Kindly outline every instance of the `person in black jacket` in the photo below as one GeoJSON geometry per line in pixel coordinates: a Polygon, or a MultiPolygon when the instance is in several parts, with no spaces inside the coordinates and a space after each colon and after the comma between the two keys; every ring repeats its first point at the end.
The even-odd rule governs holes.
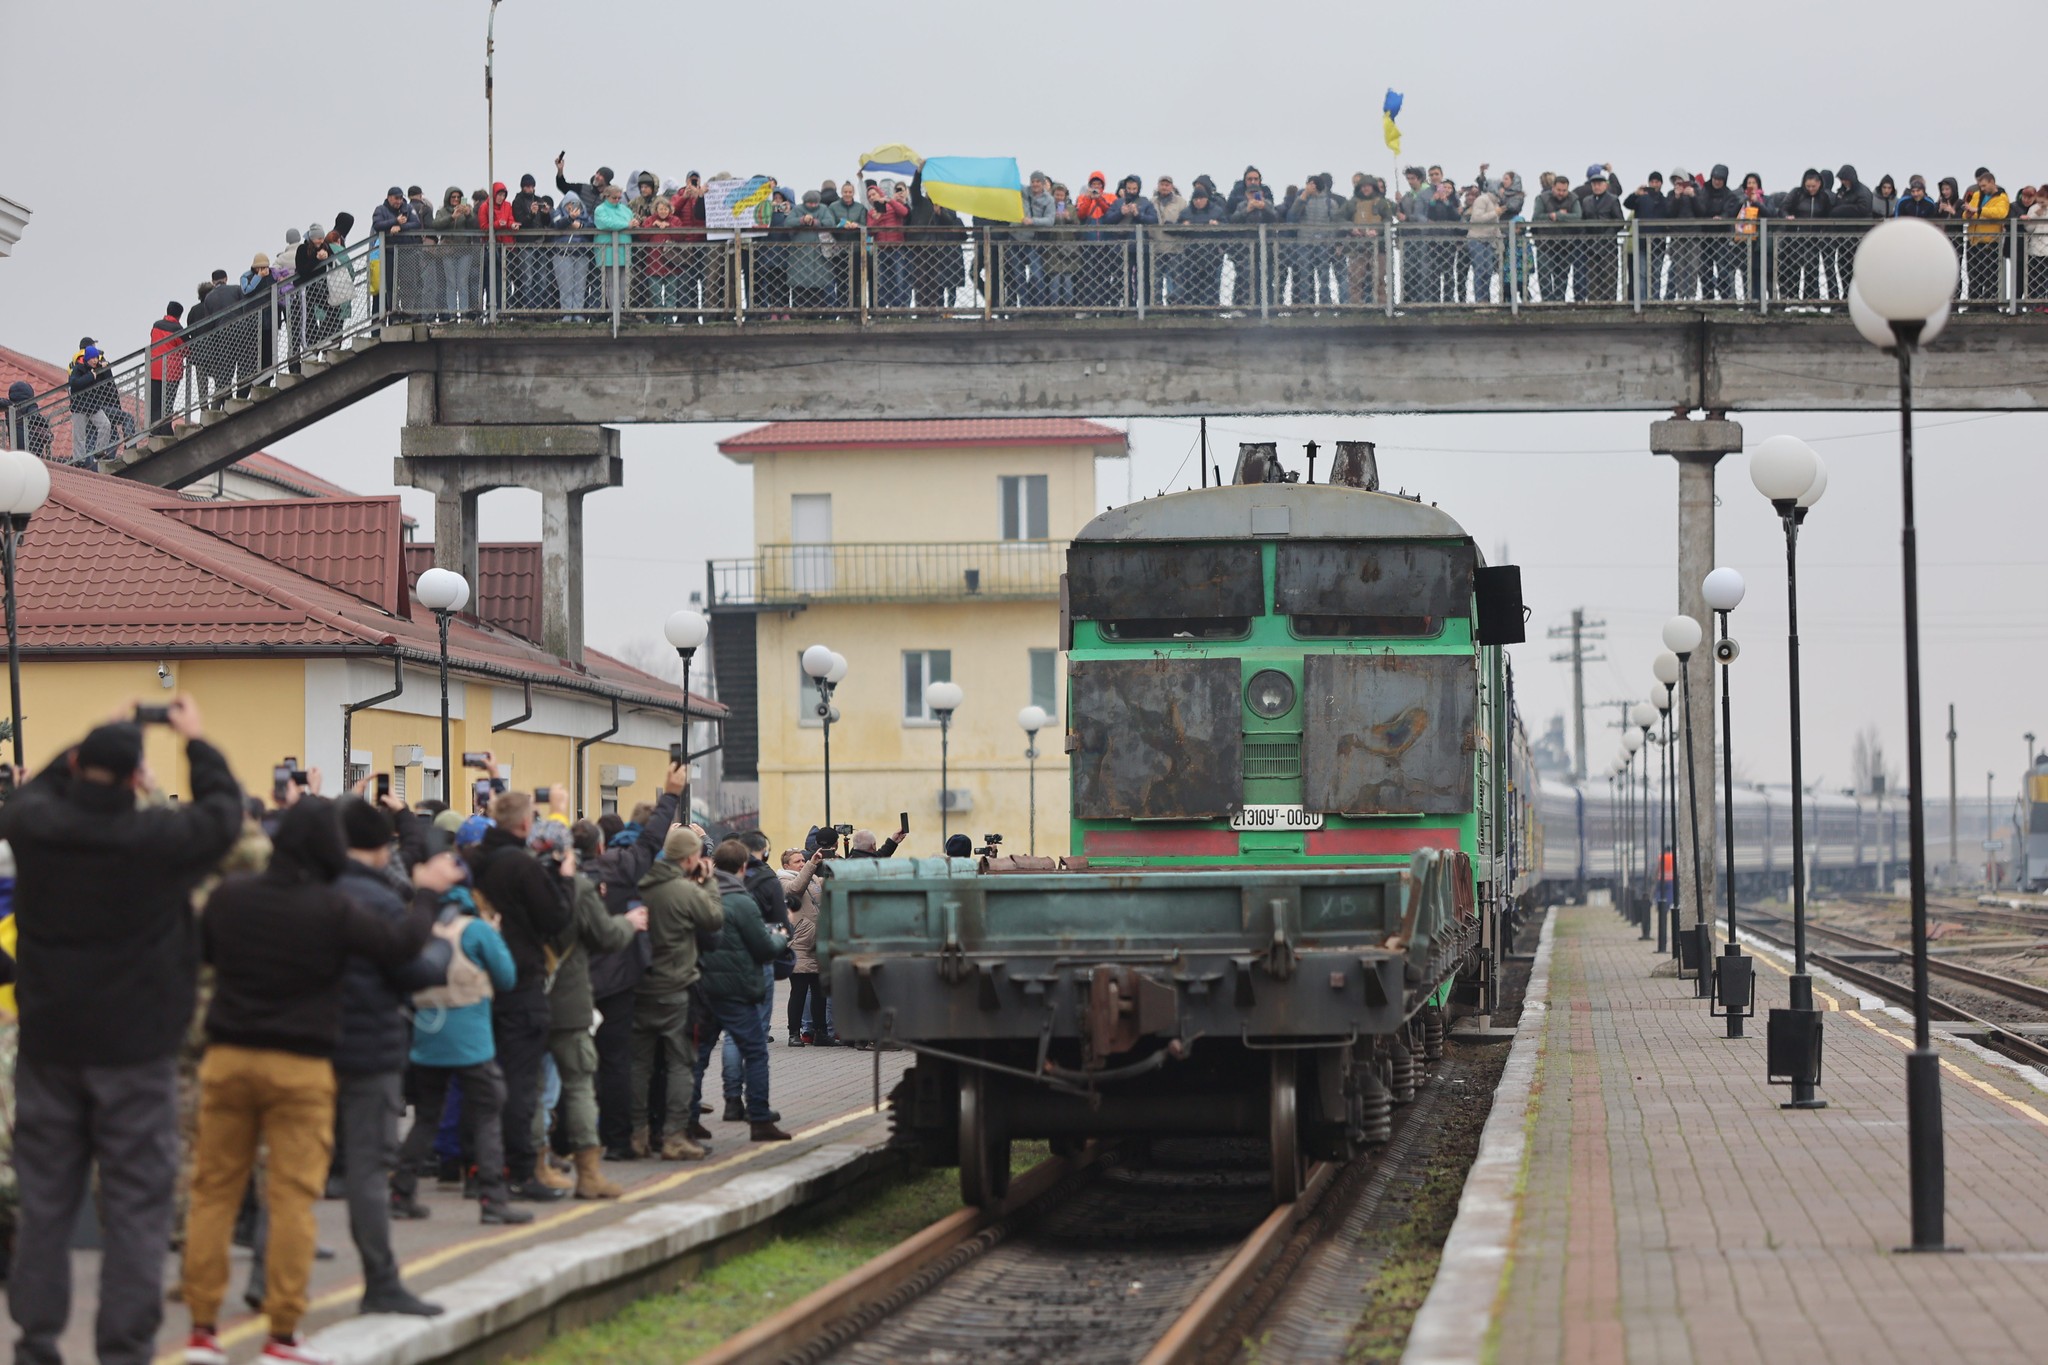
{"type": "Polygon", "coordinates": [[[20,1196],[8,1300],[21,1360],[55,1360],[72,1299],[70,1241],[95,1163],[100,1173],[98,1208],[105,1232],[96,1338],[101,1360],[149,1362],[163,1314],[163,1248],[169,1243],[177,1162],[176,1054],[195,1008],[199,948],[191,893],[240,837],[242,793],[222,754],[203,739],[198,707],[182,695],[169,705],[171,729],[185,742],[190,778],[185,801],[173,807],[142,807],[136,797],[149,786],[141,729],[125,722],[98,727],[0,805],[0,831],[15,856],[19,1031],[13,1154],[20,1196]]]}
{"type": "MultiPolygon", "coordinates": [[[[350,1230],[363,1266],[364,1291],[359,1311],[434,1316],[443,1310],[406,1290],[390,1243],[390,1180],[398,1141],[396,1120],[404,1105],[402,1081],[411,1039],[405,1008],[414,992],[443,984],[452,952],[447,942],[434,939],[418,957],[394,968],[362,955],[350,956],[343,985],[341,1034],[334,1058],[340,1161],[349,1210],[350,1230]]],[[[394,842],[403,828],[413,855],[407,863],[421,862],[428,823],[406,809],[402,801],[387,795],[383,809],[355,795],[339,803],[348,860],[335,885],[361,908],[395,925],[407,922],[414,890],[396,866],[394,842]]]]}
{"type": "Polygon", "coordinates": [[[1734,298],[1738,296],[1739,266],[1743,248],[1735,239],[1735,223],[1743,206],[1742,194],[1730,184],[1727,165],[1718,163],[1713,166],[1707,184],[1698,192],[1698,216],[1704,219],[1730,219],[1726,228],[1716,227],[1703,245],[1701,256],[1702,298],[1734,298]]]}
{"type": "Polygon", "coordinates": [[[432,906],[395,921],[362,908],[334,885],[348,863],[334,804],[318,796],[301,796],[281,818],[267,869],[259,875],[231,877],[211,895],[200,923],[204,959],[215,968],[215,992],[205,1019],[209,1045],[200,1069],[200,1113],[184,1264],[184,1294],[193,1325],[186,1359],[221,1359],[216,1323],[229,1278],[231,1233],[260,1145],[266,1152],[265,1201],[269,1221],[264,1304],[273,1345],[268,1354],[294,1360],[316,1243],[314,1209],[331,1162],[336,1081],[332,1061],[341,1036],[343,986],[351,954],[397,970],[419,954],[431,935],[432,906]]]}
{"type": "Polygon", "coordinates": [[[1669,204],[1661,172],[1652,169],[1644,183],[1621,202],[1637,224],[1637,237],[1641,244],[1632,265],[1633,269],[1644,272],[1644,297],[1661,300],[1667,298],[1664,267],[1668,256],[1669,234],[1665,224],[1669,217],[1669,204]]]}
{"type": "MultiPolygon", "coordinates": [[[[594,1005],[601,1019],[594,1039],[598,1053],[597,1094],[600,1142],[605,1161],[632,1161],[632,1037],[635,994],[648,961],[648,941],[643,935],[621,952],[592,955],[589,967],[594,1005]]],[[[632,838],[613,843],[594,863],[591,873],[611,915],[622,916],[639,900],[638,885],[659,854],[675,818],[686,770],[680,765],[671,765],[662,793],[645,820],[632,827],[632,838]]],[[[664,1090],[655,1098],[652,1113],[662,1115],[666,1072],[657,1065],[655,1084],[664,1090]]]]}
{"type": "MultiPolygon", "coordinates": [[[[1823,239],[1812,230],[1791,229],[1777,236],[1775,244],[1775,285],[1779,299],[1826,299],[1827,295],[1821,261],[1823,239]]],[[[1820,170],[1809,167],[1804,173],[1799,187],[1789,192],[1780,203],[1780,217],[1801,223],[1832,218],[1836,199],[1824,186],[1820,170]]]]}
{"type": "Polygon", "coordinates": [[[557,863],[545,865],[525,847],[534,822],[532,796],[523,790],[498,793],[492,804],[493,826],[471,858],[476,888],[502,918],[501,932],[518,972],[514,989],[494,995],[493,1024],[497,1060],[506,1080],[507,1094],[502,1121],[511,1198],[542,1202],[564,1197],[568,1191],[542,1183],[534,1177],[538,1152],[532,1131],[540,1094],[542,1060],[546,1053],[551,1013],[546,993],[547,949],[571,925],[576,861],[573,848],[557,863]]]}
{"type": "MultiPolygon", "coordinates": [[[[1854,165],[1845,163],[1837,171],[1829,216],[1843,232],[1859,234],[1870,226],[1877,216],[1871,191],[1863,184],[1854,165]]],[[[1846,301],[1852,281],[1854,256],[1861,243],[1857,236],[1835,236],[1831,243],[1833,266],[1841,297],[1846,301]]]]}

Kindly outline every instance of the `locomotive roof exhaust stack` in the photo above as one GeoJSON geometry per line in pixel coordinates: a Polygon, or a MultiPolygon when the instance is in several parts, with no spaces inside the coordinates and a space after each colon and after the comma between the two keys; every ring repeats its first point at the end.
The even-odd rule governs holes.
{"type": "Polygon", "coordinates": [[[1379,491],[1380,487],[1374,443],[1369,441],[1341,441],[1336,443],[1336,453],[1328,480],[1329,484],[1360,489],[1366,491],[1379,491]]]}
{"type": "Polygon", "coordinates": [[[1235,483],[1242,485],[1298,482],[1300,473],[1284,471],[1280,465],[1276,442],[1240,443],[1235,483]]]}

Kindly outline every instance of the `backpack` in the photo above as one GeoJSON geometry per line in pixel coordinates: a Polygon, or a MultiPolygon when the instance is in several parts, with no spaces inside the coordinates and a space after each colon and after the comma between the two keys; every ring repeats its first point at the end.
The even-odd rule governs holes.
{"type": "Polygon", "coordinates": [[[432,934],[451,945],[446,984],[415,992],[413,999],[415,1009],[451,1010],[489,1001],[493,998],[493,988],[488,972],[464,953],[461,940],[468,927],[477,921],[474,916],[457,915],[445,923],[436,923],[432,934]]]}

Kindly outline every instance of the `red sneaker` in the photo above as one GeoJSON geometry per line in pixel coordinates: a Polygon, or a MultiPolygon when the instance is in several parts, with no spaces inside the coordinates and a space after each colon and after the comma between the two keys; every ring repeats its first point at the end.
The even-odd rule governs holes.
{"type": "Polygon", "coordinates": [[[289,1339],[269,1338],[260,1359],[264,1361],[289,1362],[293,1365],[335,1365],[334,1357],[305,1347],[296,1335],[289,1339]]]}
{"type": "Polygon", "coordinates": [[[228,1357],[214,1332],[195,1329],[189,1334],[183,1357],[185,1365],[228,1365],[228,1357]]]}

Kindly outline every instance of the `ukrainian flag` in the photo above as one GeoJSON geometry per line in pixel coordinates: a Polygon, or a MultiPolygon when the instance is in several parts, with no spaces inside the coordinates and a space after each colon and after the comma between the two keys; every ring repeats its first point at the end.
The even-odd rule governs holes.
{"type": "Polygon", "coordinates": [[[1383,126],[1386,145],[1393,154],[1399,156],[1401,149],[1401,133],[1396,121],[1403,105],[1403,95],[1389,88],[1386,93],[1383,108],[1383,126]]]}
{"type": "Polygon", "coordinates": [[[1022,183],[1017,161],[1009,157],[931,157],[923,163],[922,189],[934,203],[969,215],[1000,222],[1015,223],[1024,221],[1022,183]]]}
{"type": "Polygon", "coordinates": [[[860,160],[860,169],[863,175],[872,172],[901,176],[907,179],[913,175],[923,161],[914,150],[903,144],[887,144],[863,154],[860,160]]]}

